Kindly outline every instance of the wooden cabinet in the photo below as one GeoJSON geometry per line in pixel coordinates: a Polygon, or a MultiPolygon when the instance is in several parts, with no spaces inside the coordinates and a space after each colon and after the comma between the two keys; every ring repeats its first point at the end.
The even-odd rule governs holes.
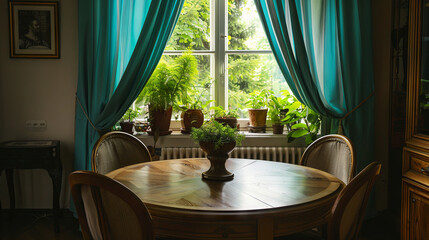
{"type": "Polygon", "coordinates": [[[429,239],[429,218],[427,214],[429,211],[429,188],[423,185],[417,184],[409,179],[404,179],[402,184],[403,196],[403,202],[404,206],[406,206],[403,210],[404,217],[405,217],[402,228],[402,239],[429,239]]]}
{"type": "Polygon", "coordinates": [[[415,0],[409,2],[409,21],[408,70],[406,127],[405,142],[406,146],[403,150],[402,181],[401,226],[401,239],[406,240],[410,239],[415,240],[425,240],[429,239],[429,0],[415,0]]]}

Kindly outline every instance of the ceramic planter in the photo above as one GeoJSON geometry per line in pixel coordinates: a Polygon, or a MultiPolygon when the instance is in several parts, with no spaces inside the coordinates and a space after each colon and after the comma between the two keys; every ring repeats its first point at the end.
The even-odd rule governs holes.
{"type": "Polygon", "coordinates": [[[284,125],[280,124],[274,124],[272,125],[273,133],[274,134],[283,134],[284,129],[284,125]]]}
{"type": "Polygon", "coordinates": [[[122,131],[130,134],[133,134],[133,130],[134,122],[120,122],[120,124],[122,131]]]}
{"type": "Polygon", "coordinates": [[[153,110],[149,105],[149,118],[151,130],[147,132],[150,135],[154,135],[155,132],[158,128],[159,134],[159,136],[167,135],[171,134],[172,131],[169,130],[171,121],[172,109],[171,105],[167,110],[162,109],[160,110],[153,110]]]}
{"type": "Polygon", "coordinates": [[[266,125],[266,123],[267,113],[268,109],[248,109],[249,118],[250,122],[250,126],[257,127],[262,127],[266,125]]]}
{"type": "Polygon", "coordinates": [[[216,121],[223,124],[223,125],[227,124],[232,128],[237,128],[237,122],[238,124],[237,118],[233,117],[217,117],[219,118],[215,118],[215,122],[216,121]]]}
{"type": "Polygon", "coordinates": [[[215,149],[215,142],[199,142],[200,147],[203,151],[207,153],[207,157],[210,161],[210,167],[207,171],[202,173],[202,176],[204,179],[213,180],[225,181],[232,180],[234,176],[234,174],[228,171],[225,167],[225,163],[229,156],[228,154],[235,148],[236,142],[227,143],[221,146],[217,149],[215,149]]]}
{"type": "Polygon", "coordinates": [[[189,109],[185,111],[182,111],[181,118],[181,124],[182,126],[181,133],[188,134],[191,132],[192,127],[199,128],[200,128],[204,121],[204,115],[201,109],[189,109]]]}

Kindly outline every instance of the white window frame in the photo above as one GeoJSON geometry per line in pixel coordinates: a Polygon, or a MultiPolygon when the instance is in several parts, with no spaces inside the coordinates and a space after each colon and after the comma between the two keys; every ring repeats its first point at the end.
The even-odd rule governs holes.
{"type": "MultiPolygon", "coordinates": [[[[228,6],[228,0],[210,0],[210,28],[215,30],[210,32],[210,50],[192,50],[192,55],[203,55],[210,56],[211,69],[210,70],[212,79],[215,79],[215,86],[211,92],[211,99],[215,99],[215,105],[224,107],[226,109],[228,106],[228,55],[239,54],[272,54],[272,50],[228,50],[227,42],[228,36],[227,26],[228,20],[227,8],[228,6]]],[[[162,55],[182,55],[186,50],[166,50],[162,55]]]]}

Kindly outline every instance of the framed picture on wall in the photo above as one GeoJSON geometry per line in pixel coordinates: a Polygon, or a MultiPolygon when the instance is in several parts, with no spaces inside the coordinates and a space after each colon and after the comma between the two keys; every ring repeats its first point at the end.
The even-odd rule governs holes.
{"type": "Polygon", "coordinates": [[[10,38],[10,57],[15,58],[59,58],[59,40],[58,9],[58,2],[21,2],[13,1],[9,3],[9,16],[10,38]]]}

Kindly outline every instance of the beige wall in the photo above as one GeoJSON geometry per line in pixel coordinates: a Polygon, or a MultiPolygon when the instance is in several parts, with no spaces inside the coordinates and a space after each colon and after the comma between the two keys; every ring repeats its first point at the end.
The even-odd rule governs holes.
{"type": "MultiPolygon", "coordinates": [[[[75,94],[77,82],[78,58],[77,0],[65,0],[59,1],[60,31],[60,59],[9,59],[8,18],[8,0],[0,0],[0,28],[2,32],[0,36],[0,141],[18,139],[61,139],[61,157],[64,168],[61,207],[68,207],[69,199],[67,175],[72,170],[74,145],[74,120],[75,94]],[[47,128],[43,131],[34,131],[25,127],[26,120],[46,120],[47,128]]],[[[388,115],[390,47],[390,15],[391,1],[385,0],[373,0],[373,10],[375,15],[373,28],[374,36],[374,62],[376,94],[375,98],[376,110],[375,139],[377,152],[375,157],[383,162],[383,169],[387,170],[388,160],[388,115]]],[[[16,193],[17,197],[16,202],[18,208],[50,208],[52,204],[52,187],[48,174],[41,170],[21,170],[15,176],[16,193]]],[[[378,205],[380,209],[386,208],[387,194],[387,171],[383,171],[380,183],[378,184],[377,191],[378,205]]],[[[9,207],[9,203],[4,173],[0,177],[0,199],[4,208],[9,207]]]]}
{"type": "MultiPolygon", "coordinates": [[[[61,159],[63,163],[63,184],[61,202],[61,207],[68,207],[69,202],[68,183],[66,176],[71,170],[74,159],[74,128],[75,94],[77,83],[78,57],[78,47],[77,0],[65,0],[59,1],[60,59],[15,59],[9,58],[9,39],[8,0],[0,0],[0,27],[1,31],[0,38],[0,141],[20,139],[57,139],[61,141],[61,159]],[[27,120],[46,120],[47,128],[42,131],[28,129],[25,124],[27,120]]],[[[16,208],[52,208],[52,185],[48,174],[41,170],[22,170],[15,174],[16,208]]],[[[0,177],[0,198],[3,208],[9,208],[9,203],[4,172],[0,177]]]]}

